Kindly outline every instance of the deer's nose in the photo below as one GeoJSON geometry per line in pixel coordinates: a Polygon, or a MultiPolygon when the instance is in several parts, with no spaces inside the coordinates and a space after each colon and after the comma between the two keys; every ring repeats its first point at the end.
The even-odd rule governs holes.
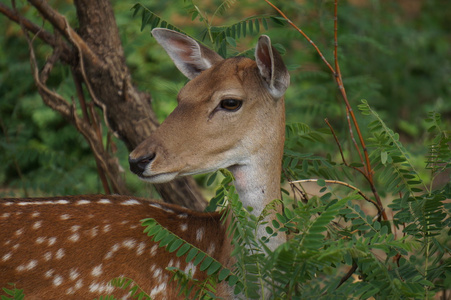
{"type": "Polygon", "coordinates": [[[146,168],[152,161],[155,157],[155,153],[150,154],[152,155],[142,156],[137,158],[133,158],[129,157],[129,160],[130,170],[134,173],[140,176],[142,175],[146,168]]]}

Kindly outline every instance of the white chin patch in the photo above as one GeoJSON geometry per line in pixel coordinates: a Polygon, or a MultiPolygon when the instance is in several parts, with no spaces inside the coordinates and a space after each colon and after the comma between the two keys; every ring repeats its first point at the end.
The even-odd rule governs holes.
{"type": "Polygon", "coordinates": [[[143,180],[152,183],[165,183],[170,181],[176,178],[178,174],[179,173],[162,173],[164,174],[152,175],[149,176],[145,174],[144,173],[142,177],[139,177],[143,180]]]}

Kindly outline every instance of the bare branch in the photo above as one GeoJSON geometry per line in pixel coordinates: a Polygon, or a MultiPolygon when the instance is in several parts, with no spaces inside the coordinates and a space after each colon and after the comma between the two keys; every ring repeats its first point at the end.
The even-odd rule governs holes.
{"type": "Polygon", "coordinates": [[[0,4],[0,13],[4,15],[14,22],[22,24],[26,30],[36,35],[43,41],[49,45],[54,48],[59,47],[61,48],[61,52],[60,56],[61,60],[67,63],[71,62],[73,60],[74,54],[70,47],[65,43],[61,41],[54,35],[45,30],[22,16],[12,9],[1,3],[0,4]]]}
{"type": "Polygon", "coordinates": [[[65,37],[71,42],[75,42],[78,46],[77,47],[83,54],[84,57],[88,59],[90,63],[98,66],[101,62],[97,56],[90,48],[85,42],[68,23],[66,18],[62,15],[53,9],[46,1],[42,0],[28,0],[43,16],[47,20],[65,37]]]}

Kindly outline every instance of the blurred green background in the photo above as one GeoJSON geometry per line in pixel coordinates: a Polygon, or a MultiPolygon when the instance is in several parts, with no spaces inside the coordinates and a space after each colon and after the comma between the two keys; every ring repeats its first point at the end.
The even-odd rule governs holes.
{"type": "MultiPolygon", "coordinates": [[[[403,0],[391,1],[369,0],[339,1],[338,24],[339,51],[338,55],[345,86],[351,105],[356,109],[361,99],[366,99],[379,113],[388,125],[400,134],[401,140],[412,153],[416,165],[424,166],[426,126],[424,120],[430,110],[442,113],[442,118],[449,129],[451,121],[451,0],[403,0]]],[[[0,196],[12,195],[25,196],[96,193],[103,192],[88,145],[77,131],[56,113],[45,106],[36,91],[30,70],[28,46],[19,26],[0,15],[0,97],[0,196]]],[[[268,21],[269,30],[261,29],[260,34],[267,34],[282,52],[291,75],[291,85],[286,95],[287,109],[287,122],[302,122],[315,129],[325,128],[324,118],[328,118],[343,143],[345,152],[353,146],[347,144],[348,131],[345,108],[330,73],[310,44],[289,26],[268,21]]],[[[187,82],[150,35],[148,26],[142,32],[140,16],[133,18],[131,9],[135,1],[113,1],[118,25],[127,59],[135,84],[152,95],[154,110],[162,122],[175,106],[177,92],[187,82]]],[[[333,63],[333,1],[307,0],[274,1],[318,46],[329,61],[333,63]]],[[[191,14],[186,8],[188,1],[147,1],[141,3],[164,19],[197,38],[204,27],[198,19],[192,21],[191,14]]],[[[213,19],[213,25],[227,25],[254,15],[278,15],[264,0],[237,1],[222,15],[213,19]]],[[[59,65],[47,84],[68,99],[75,94],[69,68],[59,65]]],[[[137,195],[147,196],[153,191],[128,172],[127,150],[117,139],[118,153],[130,190],[137,195]]],[[[302,152],[313,152],[319,155],[338,152],[332,137],[328,135],[329,143],[303,143],[298,150],[302,152]]],[[[68,17],[72,25],[76,27],[75,10],[71,1],[54,0],[48,2],[68,17]]],[[[228,50],[229,55],[253,48],[259,35],[255,32],[237,40],[237,48],[228,50]]],[[[37,24],[42,24],[37,12],[23,1],[17,4],[21,12],[37,24]]],[[[49,47],[36,40],[34,44],[41,66],[52,51],[49,47]]],[[[222,1],[194,1],[201,10],[211,15],[222,1]]],[[[198,180],[202,185],[205,179],[199,176],[198,180]]]]}

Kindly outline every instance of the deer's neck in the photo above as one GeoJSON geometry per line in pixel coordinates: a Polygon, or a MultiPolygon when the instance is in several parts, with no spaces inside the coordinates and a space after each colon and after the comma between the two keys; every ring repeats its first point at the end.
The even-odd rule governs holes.
{"type": "MultiPolygon", "coordinates": [[[[240,165],[229,168],[235,178],[235,186],[241,201],[245,208],[252,207],[252,214],[259,217],[265,207],[273,200],[281,198],[280,189],[280,176],[281,166],[273,164],[272,166],[263,166],[260,160],[260,164],[251,162],[249,165],[240,165]]],[[[273,250],[286,240],[282,232],[276,237],[271,239],[271,243],[267,245],[273,250]]],[[[257,237],[261,238],[267,234],[265,229],[266,225],[262,225],[257,230],[257,237]]],[[[276,217],[274,212],[266,217],[264,221],[269,222],[276,217]]],[[[280,206],[277,205],[279,213],[281,209],[280,206]]]]}
{"type": "MultiPolygon", "coordinates": [[[[281,199],[280,181],[285,128],[283,102],[282,103],[281,115],[278,120],[280,123],[270,125],[266,131],[267,136],[271,137],[269,139],[260,143],[260,150],[249,157],[246,161],[241,164],[229,167],[235,178],[235,186],[244,208],[253,207],[252,214],[258,217],[269,203],[276,199],[281,199]]],[[[277,237],[273,239],[269,247],[274,250],[277,246],[285,241],[285,236],[280,232],[277,237]]],[[[266,235],[265,225],[258,227],[257,236],[260,238],[266,235]]],[[[275,211],[265,218],[265,221],[270,221],[275,218],[275,211]]],[[[281,212],[281,205],[277,205],[277,212],[281,212]]]]}
{"type": "Polygon", "coordinates": [[[235,186],[241,201],[246,208],[251,207],[253,208],[252,212],[255,216],[259,216],[267,204],[268,205],[273,199],[280,199],[280,166],[268,166],[268,169],[251,162],[249,165],[239,165],[229,168],[235,178],[235,186]]]}

